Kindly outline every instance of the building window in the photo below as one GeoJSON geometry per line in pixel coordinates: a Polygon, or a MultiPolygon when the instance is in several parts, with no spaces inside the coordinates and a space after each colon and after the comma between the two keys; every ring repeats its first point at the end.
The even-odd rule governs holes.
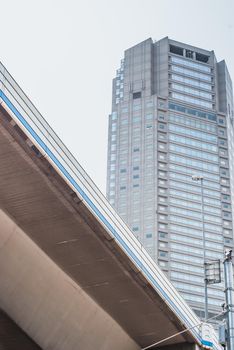
{"type": "Polygon", "coordinates": [[[224,136],[224,130],[223,129],[219,129],[219,135],[224,136]]]}
{"type": "Polygon", "coordinates": [[[181,112],[186,113],[193,116],[197,116],[201,118],[205,118],[211,121],[216,121],[217,119],[216,115],[212,113],[209,113],[203,112],[199,110],[188,108],[185,107],[178,104],[170,103],[169,104],[169,109],[175,110],[181,112]]]}
{"type": "Polygon", "coordinates": [[[165,251],[159,251],[159,257],[167,257],[168,255],[169,254],[165,251]]]}
{"type": "Polygon", "coordinates": [[[220,139],[219,142],[220,145],[222,146],[226,146],[226,144],[225,140],[220,139]]]}
{"type": "Polygon", "coordinates": [[[158,120],[164,120],[165,118],[164,114],[160,113],[158,115],[158,120]]]}
{"type": "Polygon", "coordinates": [[[159,231],[159,237],[162,238],[167,238],[167,233],[159,231]]]}
{"type": "Polygon", "coordinates": [[[207,63],[209,59],[209,56],[203,54],[197,53],[196,54],[196,60],[202,62],[207,63]]]}
{"type": "Polygon", "coordinates": [[[175,72],[187,75],[190,77],[192,77],[205,80],[205,81],[212,82],[212,77],[209,75],[188,69],[181,66],[182,67],[172,65],[171,69],[175,72]]]}
{"type": "Polygon", "coordinates": [[[188,78],[184,76],[180,76],[176,74],[171,74],[170,77],[172,80],[186,84],[192,85],[192,86],[205,89],[211,91],[212,91],[212,85],[208,83],[205,83],[199,80],[196,80],[188,78]]]}
{"type": "Polygon", "coordinates": [[[192,97],[178,93],[172,92],[172,97],[183,101],[191,103],[204,107],[211,109],[213,109],[213,104],[210,102],[205,101],[197,98],[192,97]]]}
{"type": "Polygon", "coordinates": [[[150,120],[153,119],[153,114],[147,114],[145,117],[146,120],[150,120]]]}
{"type": "Polygon", "coordinates": [[[167,175],[167,173],[162,171],[159,171],[159,177],[166,177],[167,175]]]}
{"type": "Polygon", "coordinates": [[[164,100],[158,99],[158,108],[163,109],[167,108],[166,107],[166,101],[164,100]]]}
{"type": "Polygon", "coordinates": [[[166,225],[161,223],[159,223],[159,228],[162,229],[166,229],[166,225]]]}
{"type": "Polygon", "coordinates": [[[212,94],[207,92],[202,91],[197,89],[191,88],[190,87],[178,84],[172,83],[171,86],[172,88],[182,92],[185,93],[192,94],[202,98],[202,97],[208,99],[212,100],[212,94]]]}
{"type": "Polygon", "coordinates": [[[159,129],[164,130],[165,128],[165,124],[163,124],[159,123],[158,125],[159,129]]]}
{"type": "Polygon", "coordinates": [[[207,73],[211,73],[211,68],[209,66],[205,65],[189,60],[187,60],[183,58],[175,57],[171,57],[171,61],[174,63],[183,65],[187,67],[192,68],[198,69],[202,71],[207,73]]]}
{"type": "Polygon", "coordinates": [[[178,55],[183,56],[183,48],[178,47],[173,45],[170,45],[170,52],[178,55]]]}
{"type": "Polygon", "coordinates": [[[141,117],[139,116],[133,116],[132,120],[134,124],[135,123],[136,123],[140,121],[141,119],[141,117]]]}
{"type": "Polygon", "coordinates": [[[133,95],[133,99],[136,99],[141,98],[141,92],[134,92],[133,95]]]}
{"type": "Polygon", "coordinates": [[[224,124],[224,119],[223,118],[219,118],[218,120],[219,124],[224,124]]]}
{"type": "Polygon", "coordinates": [[[167,243],[165,242],[159,242],[159,247],[162,248],[167,248],[167,243]]]}
{"type": "Polygon", "coordinates": [[[138,111],[141,110],[141,105],[134,105],[133,108],[134,111],[138,111]]]}

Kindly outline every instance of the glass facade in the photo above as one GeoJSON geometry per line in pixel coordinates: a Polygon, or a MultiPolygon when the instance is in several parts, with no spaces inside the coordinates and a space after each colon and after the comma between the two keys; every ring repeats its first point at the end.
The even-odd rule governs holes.
{"type": "Polygon", "coordinates": [[[209,73],[213,72],[212,71],[211,67],[207,66],[208,65],[198,63],[193,61],[178,57],[172,56],[171,57],[171,62],[177,64],[192,68],[197,69],[204,72],[209,73]]]}
{"type": "Polygon", "coordinates": [[[205,98],[211,100],[212,100],[212,94],[204,91],[197,88],[197,89],[189,87],[185,85],[178,84],[172,83],[171,86],[171,88],[182,92],[198,96],[198,97],[205,98]]]}
{"type": "Polygon", "coordinates": [[[183,75],[188,76],[199,79],[210,82],[212,82],[212,77],[209,75],[208,75],[195,71],[185,68],[173,65],[172,64],[171,69],[174,73],[175,72],[179,73],[183,75]]]}
{"type": "Polygon", "coordinates": [[[190,84],[193,87],[200,88],[206,90],[212,91],[212,85],[210,84],[205,83],[199,80],[198,80],[187,78],[184,76],[177,75],[175,74],[171,74],[169,78],[173,81],[174,81],[178,82],[183,83],[189,86],[190,84]]]}
{"type": "Polygon", "coordinates": [[[213,108],[213,106],[211,102],[206,101],[190,96],[176,92],[172,92],[171,95],[171,97],[185,102],[197,105],[203,107],[211,109],[213,108]]]}
{"type": "MultiPolygon", "coordinates": [[[[200,316],[204,309],[203,251],[205,246],[206,259],[222,259],[224,250],[233,246],[232,212],[233,186],[230,181],[233,177],[233,168],[230,164],[230,150],[234,151],[232,86],[230,79],[226,83],[227,75],[223,61],[218,64],[213,51],[198,50],[207,57],[207,62],[198,62],[193,48],[191,58],[185,55],[188,45],[179,43],[184,53],[182,57],[170,51],[171,40],[167,38],[155,43],[148,40],[126,51],[124,59],[114,81],[112,113],[109,119],[109,134],[107,196],[112,206],[117,210],[152,257],[161,267],[184,297],[200,316]],[[192,181],[192,175],[204,176],[201,189],[201,182],[192,181]],[[115,89],[117,83],[119,87],[117,93],[115,89]],[[222,85],[218,85],[218,78],[222,85]]],[[[223,299],[223,283],[208,288],[210,315],[221,312],[219,306],[223,299]]]]}

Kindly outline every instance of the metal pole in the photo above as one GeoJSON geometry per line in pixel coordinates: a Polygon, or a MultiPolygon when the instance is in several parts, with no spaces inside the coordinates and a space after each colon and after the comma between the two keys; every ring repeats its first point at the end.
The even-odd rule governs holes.
{"type": "Polygon", "coordinates": [[[205,310],[205,322],[208,318],[208,296],[207,285],[206,266],[206,249],[205,236],[204,217],[204,203],[203,184],[203,177],[200,177],[201,185],[201,204],[202,224],[203,245],[203,255],[204,273],[204,292],[205,310]]]}
{"type": "Polygon", "coordinates": [[[205,322],[208,318],[208,298],[207,285],[206,266],[206,252],[205,235],[204,216],[204,202],[203,183],[203,176],[199,175],[193,175],[192,178],[193,181],[200,181],[201,183],[201,205],[202,225],[202,229],[203,249],[203,257],[204,277],[204,297],[205,315],[205,322]]]}
{"type": "Polygon", "coordinates": [[[225,252],[224,268],[225,284],[225,289],[226,305],[227,311],[226,315],[227,319],[227,340],[228,350],[234,350],[234,296],[233,279],[233,275],[232,254],[232,250],[230,250],[225,252]]]}

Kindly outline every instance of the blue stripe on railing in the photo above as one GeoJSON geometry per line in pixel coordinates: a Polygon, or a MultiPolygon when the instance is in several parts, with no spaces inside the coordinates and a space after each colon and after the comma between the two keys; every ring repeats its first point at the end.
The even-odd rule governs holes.
{"type": "MultiPolygon", "coordinates": [[[[120,244],[137,265],[143,272],[148,278],[152,283],[160,292],[168,302],[172,308],[183,321],[190,328],[191,326],[188,321],[174,303],[168,296],[162,288],[147,269],[141,262],[130,248],[117,232],[92,201],[81,188],[73,178],[47,146],[37,134],[4,93],[0,88],[0,98],[5,102],[8,107],[26,129],[35,140],[46,153],[54,163],[61,171],[64,175],[76,189],[86,202],[92,209],[98,217],[107,227],[120,244]]],[[[195,330],[191,330],[191,334],[192,332],[201,344],[201,338],[199,334],[195,330]]]]}
{"type": "Polygon", "coordinates": [[[213,348],[213,343],[209,341],[202,339],[201,343],[202,341],[202,345],[204,345],[208,347],[213,348]]]}

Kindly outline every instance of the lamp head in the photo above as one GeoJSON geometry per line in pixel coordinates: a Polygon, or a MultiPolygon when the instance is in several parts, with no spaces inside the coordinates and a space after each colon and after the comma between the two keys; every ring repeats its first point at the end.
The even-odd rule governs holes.
{"type": "Polygon", "coordinates": [[[195,181],[202,181],[203,180],[203,176],[199,175],[192,175],[192,180],[195,181]]]}

